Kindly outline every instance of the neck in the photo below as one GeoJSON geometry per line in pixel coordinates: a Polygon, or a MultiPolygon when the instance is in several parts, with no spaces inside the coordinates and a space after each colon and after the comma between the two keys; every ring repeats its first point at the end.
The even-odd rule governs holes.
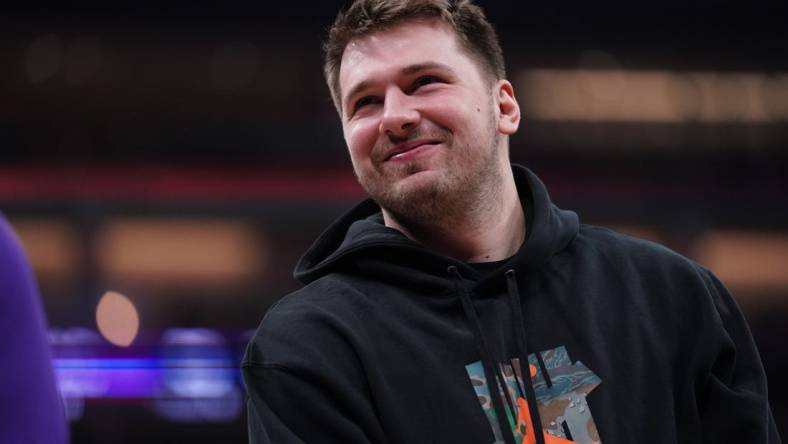
{"type": "Polygon", "coordinates": [[[489,262],[503,260],[514,255],[524,240],[526,230],[524,213],[519,198],[511,169],[507,168],[500,187],[492,192],[486,199],[478,199],[459,215],[451,220],[424,224],[405,224],[398,220],[386,209],[382,210],[385,225],[397,229],[407,237],[434,251],[465,262],[489,262]]]}

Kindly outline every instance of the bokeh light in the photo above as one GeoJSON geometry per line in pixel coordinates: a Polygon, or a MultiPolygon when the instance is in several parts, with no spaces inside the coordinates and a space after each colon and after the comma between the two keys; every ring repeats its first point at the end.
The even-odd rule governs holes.
{"type": "Polygon", "coordinates": [[[788,85],[783,80],[784,74],[770,76],[757,72],[732,72],[641,70],[624,70],[607,67],[615,64],[615,58],[604,59],[603,53],[587,55],[579,69],[533,69],[522,72],[518,88],[524,97],[523,108],[526,115],[537,119],[591,122],[631,122],[674,123],[697,122],[710,124],[727,123],[769,123],[784,119],[785,111],[784,99],[788,94],[788,85]]]}
{"type": "Polygon", "coordinates": [[[99,331],[109,342],[115,345],[125,347],[130,345],[136,337],[139,330],[139,318],[137,310],[131,301],[125,296],[119,293],[112,291],[108,291],[102,297],[97,305],[96,314],[96,320],[99,331]]]}

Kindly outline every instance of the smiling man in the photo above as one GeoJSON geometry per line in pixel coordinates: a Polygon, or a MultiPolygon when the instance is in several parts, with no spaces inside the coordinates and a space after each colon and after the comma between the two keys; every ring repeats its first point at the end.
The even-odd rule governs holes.
{"type": "Polygon", "coordinates": [[[297,264],[295,275],[306,286],[271,307],[246,351],[242,370],[249,394],[249,434],[252,443],[565,443],[724,442],[779,443],[767,400],[766,382],[758,354],[744,319],[726,289],[708,270],[658,245],[579,223],[576,214],[554,207],[541,181],[529,170],[509,163],[509,136],[518,131],[520,112],[495,33],[479,8],[466,0],[357,0],[336,18],[325,46],[325,75],[340,118],[355,174],[369,197],[329,227],[297,264]]]}
{"type": "Polygon", "coordinates": [[[410,238],[418,239],[439,252],[473,262],[500,260],[512,255],[523,241],[524,221],[508,159],[508,136],[517,130],[520,115],[511,84],[480,65],[461,45],[449,24],[435,18],[421,18],[351,40],[342,54],[335,94],[353,166],[360,183],[371,197],[380,205],[385,225],[395,228],[410,238]]]}

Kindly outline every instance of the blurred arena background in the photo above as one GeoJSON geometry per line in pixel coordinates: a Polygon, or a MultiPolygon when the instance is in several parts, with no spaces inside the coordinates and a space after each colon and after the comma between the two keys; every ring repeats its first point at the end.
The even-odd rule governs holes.
{"type": "MultiPolygon", "coordinates": [[[[59,386],[67,405],[74,443],[246,442],[244,396],[237,366],[247,340],[268,306],[297,285],[290,276],[294,262],[326,224],[363,195],[352,174],[338,122],[321,74],[320,43],[338,8],[338,2],[169,2],[155,5],[99,3],[67,8],[54,2],[19,3],[0,12],[0,207],[21,237],[38,278],[50,326],[59,386]]],[[[749,320],[769,376],[772,407],[783,435],[788,434],[788,356],[784,342],[788,332],[788,153],[788,6],[784,3],[646,1],[642,2],[523,2],[480,1],[500,33],[510,75],[526,119],[511,142],[513,159],[540,174],[558,205],[578,211],[582,221],[604,225],[663,243],[713,269],[732,291],[749,320]]]]}

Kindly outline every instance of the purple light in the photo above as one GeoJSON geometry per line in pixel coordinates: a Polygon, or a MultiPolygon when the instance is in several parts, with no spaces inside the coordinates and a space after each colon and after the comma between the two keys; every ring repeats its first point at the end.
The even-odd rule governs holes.
{"type": "Polygon", "coordinates": [[[142,403],[163,417],[176,422],[222,422],[236,420],[243,410],[243,389],[240,382],[237,360],[221,333],[207,329],[173,329],[166,331],[159,337],[160,345],[153,349],[146,341],[129,348],[120,348],[106,344],[95,332],[86,330],[59,332],[52,337],[56,357],[53,364],[61,393],[72,421],[78,421],[86,404],[93,400],[117,400],[111,402],[127,402],[142,403]]]}

